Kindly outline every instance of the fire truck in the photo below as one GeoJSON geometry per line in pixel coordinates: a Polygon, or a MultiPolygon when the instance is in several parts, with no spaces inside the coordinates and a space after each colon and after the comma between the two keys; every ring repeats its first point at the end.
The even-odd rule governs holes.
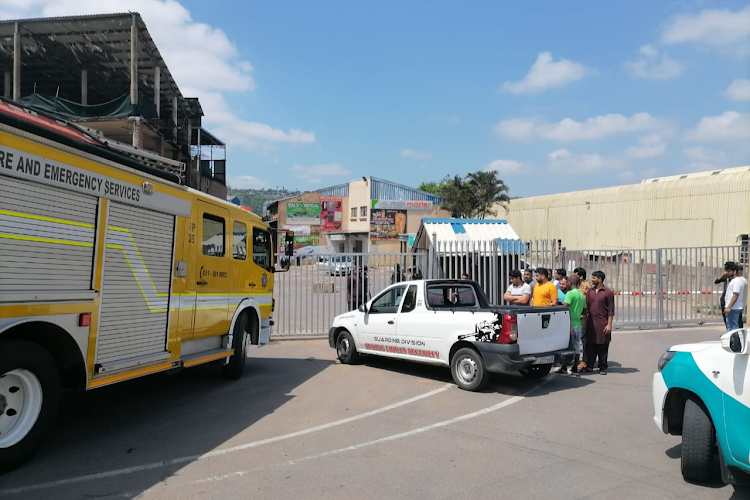
{"type": "MultiPolygon", "coordinates": [[[[0,470],[16,467],[31,455],[54,420],[62,389],[89,390],[159,372],[209,363],[221,364],[224,376],[233,380],[241,377],[249,347],[268,344],[272,333],[274,271],[289,270],[289,260],[285,255],[275,263],[276,233],[258,216],[235,205],[183,186],[174,174],[137,161],[75,125],[25,109],[7,101],[0,101],[0,470]]],[[[287,254],[294,250],[290,240],[287,254]]]]}

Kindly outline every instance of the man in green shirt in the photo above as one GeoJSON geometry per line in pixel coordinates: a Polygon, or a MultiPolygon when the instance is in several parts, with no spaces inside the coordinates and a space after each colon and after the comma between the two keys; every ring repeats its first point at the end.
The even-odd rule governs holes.
{"type": "MultiPolygon", "coordinates": [[[[563,304],[568,307],[571,320],[571,326],[572,344],[575,351],[575,355],[571,372],[577,373],[583,347],[582,344],[582,319],[586,305],[586,299],[578,288],[579,280],[575,274],[569,277],[563,277],[560,281],[561,289],[565,294],[565,298],[563,304]]],[[[567,363],[564,361],[561,367],[556,373],[564,374],[568,374],[567,363]]]]}

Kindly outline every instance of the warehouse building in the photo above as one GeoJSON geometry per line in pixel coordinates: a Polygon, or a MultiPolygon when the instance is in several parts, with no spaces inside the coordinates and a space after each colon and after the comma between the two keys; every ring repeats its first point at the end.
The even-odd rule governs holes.
{"type": "Polygon", "coordinates": [[[512,200],[505,216],[523,241],[552,240],[559,247],[571,249],[626,249],[739,245],[747,247],[750,230],[750,166],[643,180],[638,184],[517,199],[512,200]]]}

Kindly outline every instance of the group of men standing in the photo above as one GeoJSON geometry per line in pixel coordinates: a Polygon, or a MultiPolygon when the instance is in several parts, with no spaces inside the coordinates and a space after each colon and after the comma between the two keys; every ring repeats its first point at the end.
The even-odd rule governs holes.
{"type": "MultiPolygon", "coordinates": [[[[608,353],[612,330],[613,317],[615,312],[614,293],[603,284],[607,276],[601,271],[592,272],[591,284],[586,280],[587,274],[585,269],[579,267],[574,270],[572,275],[568,277],[565,269],[554,270],[554,280],[550,281],[550,272],[545,268],[538,268],[533,272],[527,268],[522,275],[518,269],[510,272],[511,283],[504,296],[505,301],[512,304],[545,307],[563,306],[568,308],[570,312],[573,346],[575,354],[571,371],[576,374],[580,368],[586,372],[593,372],[593,367],[597,360],[600,375],[606,375],[608,368],[608,353]]],[[[569,371],[566,363],[557,372],[565,375],[569,371]]]]}

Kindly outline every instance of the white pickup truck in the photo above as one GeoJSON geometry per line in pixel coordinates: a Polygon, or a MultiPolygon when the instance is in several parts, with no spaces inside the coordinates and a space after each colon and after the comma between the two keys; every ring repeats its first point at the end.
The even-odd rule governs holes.
{"type": "Polygon", "coordinates": [[[335,317],[329,332],[329,345],[336,349],[339,360],[346,364],[357,363],[360,354],[377,355],[436,365],[450,366],[454,380],[460,388],[471,391],[481,390],[489,380],[489,372],[518,371],[527,377],[541,379],[549,373],[554,363],[573,355],[570,345],[570,320],[567,307],[494,306],[490,304],[479,284],[469,280],[419,280],[398,283],[385,289],[359,308],[335,317]]]}

